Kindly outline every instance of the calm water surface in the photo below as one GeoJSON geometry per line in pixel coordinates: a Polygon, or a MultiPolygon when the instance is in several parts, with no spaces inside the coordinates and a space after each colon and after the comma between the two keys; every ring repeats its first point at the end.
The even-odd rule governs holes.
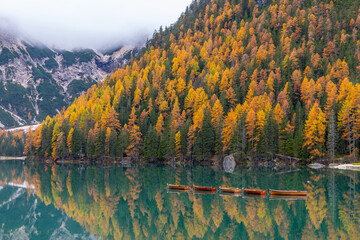
{"type": "Polygon", "coordinates": [[[359,239],[360,223],[359,173],[347,171],[300,169],[278,169],[236,168],[233,173],[227,173],[220,167],[198,166],[176,167],[156,165],[147,165],[127,167],[117,166],[65,166],[38,164],[29,164],[18,161],[0,161],[0,239],[164,239],[359,239]],[[219,193],[212,194],[177,193],[167,192],[166,183],[244,187],[306,190],[310,193],[307,198],[299,200],[225,196],[219,193]]]}

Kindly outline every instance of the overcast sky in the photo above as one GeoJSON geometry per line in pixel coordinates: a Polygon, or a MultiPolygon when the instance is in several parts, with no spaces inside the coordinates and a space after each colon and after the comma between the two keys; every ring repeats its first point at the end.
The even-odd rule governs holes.
{"type": "Polygon", "coordinates": [[[40,41],[52,47],[65,48],[95,48],[99,49],[113,45],[138,41],[151,36],[153,32],[161,26],[168,26],[176,21],[180,15],[193,0],[0,0],[0,26],[13,29],[32,38],[40,41]]]}

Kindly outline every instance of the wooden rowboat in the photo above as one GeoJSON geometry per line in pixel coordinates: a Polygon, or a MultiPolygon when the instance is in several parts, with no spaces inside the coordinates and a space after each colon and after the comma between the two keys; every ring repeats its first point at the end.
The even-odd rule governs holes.
{"type": "Polygon", "coordinates": [[[216,187],[206,186],[193,185],[194,189],[194,190],[201,191],[205,191],[216,192],[217,188],[216,190],[216,187]]]}
{"type": "Polygon", "coordinates": [[[276,195],[293,196],[307,196],[307,192],[305,191],[289,190],[271,190],[270,188],[270,194],[272,195],[276,195]]]}
{"type": "Polygon", "coordinates": [[[190,190],[190,187],[186,185],[181,185],[167,184],[167,188],[169,189],[178,190],[190,190]]]}
{"type": "Polygon", "coordinates": [[[230,193],[241,193],[241,189],[237,188],[223,187],[221,186],[219,187],[220,191],[230,193]]]}
{"type": "Polygon", "coordinates": [[[243,192],[246,194],[251,194],[262,195],[266,195],[267,193],[267,191],[259,189],[251,189],[243,188],[243,192]]]}

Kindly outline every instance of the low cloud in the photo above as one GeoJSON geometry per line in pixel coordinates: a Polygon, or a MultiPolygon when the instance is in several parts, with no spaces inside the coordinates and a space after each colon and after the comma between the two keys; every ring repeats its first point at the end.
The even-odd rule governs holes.
{"type": "Polygon", "coordinates": [[[175,22],[181,14],[191,2],[191,0],[180,1],[166,0],[134,0],[130,1],[118,0],[104,0],[100,1],[96,0],[36,0],[32,1],[24,0],[13,0],[2,2],[0,10],[0,27],[1,31],[11,31],[15,33],[20,33],[28,37],[44,43],[50,46],[58,48],[93,48],[100,49],[114,45],[138,43],[151,36],[153,32],[161,26],[167,26],[175,22]]]}

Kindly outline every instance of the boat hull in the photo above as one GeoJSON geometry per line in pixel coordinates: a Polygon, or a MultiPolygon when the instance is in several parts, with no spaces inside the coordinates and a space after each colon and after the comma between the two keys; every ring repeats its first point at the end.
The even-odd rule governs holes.
{"type": "Polygon", "coordinates": [[[202,191],[206,192],[204,191],[212,192],[216,192],[217,189],[214,187],[208,186],[204,186],[194,185],[193,188],[194,186],[194,190],[198,191],[202,191]]]}
{"type": "Polygon", "coordinates": [[[190,189],[190,187],[186,185],[181,185],[167,184],[167,188],[169,189],[176,190],[181,190],[186,191],[190,189]]]}
{"type": "Polygon", "coordinates": [[[263,199],[268,197],[265,195],[249,194],[245,194],[241,197],[244,199],[263,199]]]}
{"type": "Polygon", "coordinates": [[[219,190],[223,192],[230,193],[241,193],[241,189],[237,188],[221,187],[219,187],[219,190]]]}
{"type": "Polygon", "coordinates": [[[243,190],[244,194],[249,194],[262,195],[266,195],[267,193],[267,191],[266,190],[256,189],[248,189],[244,188],[243,190]]]}
{"type": "Polygon", "coordinates": [[[307,192],[305,191],[286,190],[270,190],[270,194],[273,195],[291,196],[307,196],[307,192]]]}

